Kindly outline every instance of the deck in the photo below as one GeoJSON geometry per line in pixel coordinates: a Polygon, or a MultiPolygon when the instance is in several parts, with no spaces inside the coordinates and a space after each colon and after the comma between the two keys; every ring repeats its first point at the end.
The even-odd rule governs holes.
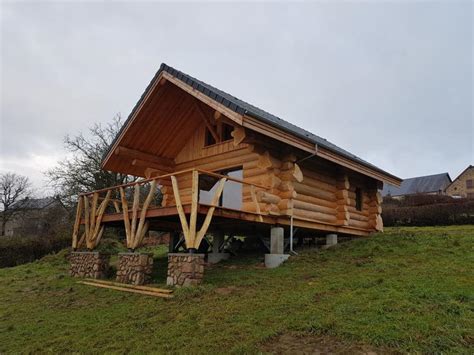
{"type": "Polygon", "coordinates": [[[92,250],[100,241],[105,226],[123,227],[126,233],[128,247],[133,249],[139,246],[148,230],[167,231],[182,231],[188,247],[197,248],[206,234],[218,231],[242,235],[267,232],[272,225],[278,225],[289,228],[293,226],[309,233],[328,232],[366,236],[368,232],[324,222],[260,210],[254,193],[256,207],[254,211],[224,207],[219,202],[226,181],[247,185],[252,189],[267,189],[264,186],[210,172],[193,169],[168,174],[123,185],[95,191],[81,195],[79,199],[73,234],[73,248],[79,248],[85,245],[92,250]],[[210,204],[199,203],[199,177],[203,175],[215,179],[214,195],[210,204]],[[159,189],[163,198],[159,203],[154,200],[159,189]],[[179,182],[183,185],[189,183],[191,188],[179,188],[179,182]],[[179,180],[178,176],[189,175],[179,180]],[[80,229],[84,229],[80,237],[80,229]]]}

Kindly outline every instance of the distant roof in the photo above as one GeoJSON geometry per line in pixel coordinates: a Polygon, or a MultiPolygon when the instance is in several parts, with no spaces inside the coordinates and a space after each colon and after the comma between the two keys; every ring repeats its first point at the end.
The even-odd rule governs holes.
{"type": "Polygon", "coordinates": [[[56,202],[60,201],[56,198],[54,197],[47,197],[45,198],[26,198],[18,201],[11,205],[12,210],[13,209],[42,209],[50,205],[55,202],[56,202]]]}
{"type": "Polygon", "coordinates": [[[402,181],[401,186],[397,187],[389,184],[384,184],[384,187],[382,191],[382,196],[399,196],[415,194],[420,193],[432,193],[442,191],[451,183],[451,179],[448,173],[441,173],[439,174],[409,178],[402,181]]]}
{"type": "Polygon", "coordinates": [[[383,170],[355,155],[341,148],[321,137],[316,135],[280,118],[214,87],[169,66],[164,63],[162,63],[158,71],[133,109],[126,121],[110,146],[108,151],[105,153],[104,158],[108,155],[110,151],[133,115],[147,95],[153,84],[160,74],[164,71],[219,103],[239,114],[251,116],[274,126],[278,128],[324,148],[376,171],[394,178],[398,180],[399,178],[383,170]]]}

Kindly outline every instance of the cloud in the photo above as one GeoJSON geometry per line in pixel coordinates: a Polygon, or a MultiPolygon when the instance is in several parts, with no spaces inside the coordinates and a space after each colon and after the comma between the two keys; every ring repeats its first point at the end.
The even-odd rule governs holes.
{"type": "Polygon", "coordinates": [[[65,135],[87,130],[93,123],[109,121],[118,111],[127,116],[162,61],[313,132],[395,174],[405,177],[448,171],[453,174],[474,161],[473,131],[472,6],[471,2],[361,3],[335,2],[286,4],[282,3],[122,3],[74,2],[2,3],[1,52],[1,103],[0,152],[3,170],[10,169],[39,178],[42,170],[35,157],[47,160],[46,166],[65,155],[62,142],[65,135]]]}

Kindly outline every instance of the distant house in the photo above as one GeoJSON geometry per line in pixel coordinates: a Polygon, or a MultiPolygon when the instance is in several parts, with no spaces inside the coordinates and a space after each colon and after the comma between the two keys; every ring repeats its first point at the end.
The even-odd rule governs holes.
{"type": "Polygon", "coordinates": [[[57,197],[47,197],[45,198],[27,198],[14,203],[10,208],[17,211],[12,218],[5,224],[5,236],[14,236],[39,235],[47,233],[50,229],[51,225],[66,218],[68,211],[62,203],[57,197]]]}
{"type": "Polygon", "coordinates": [[[409,195],[422,194],[430,195],[439,194],[443,194],[452,181],[448,173],[439,174],[417,177],[409,178],[402,181],[400,188],[389,184],[385,184],[382,193],[382,197],[389,196],[397,198],[409,195]]]}
{"type": "Polygon", "coordinates": [[[446,189],[446,194],[453,197],[474,198],[474,165],[469,165],[446,189]]]}

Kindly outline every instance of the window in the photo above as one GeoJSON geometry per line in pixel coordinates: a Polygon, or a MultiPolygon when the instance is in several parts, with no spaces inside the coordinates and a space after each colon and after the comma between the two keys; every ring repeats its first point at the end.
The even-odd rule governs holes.
{"type": "MultiPolygon", "coordinates": [[[[205,141],[204,146],[207,146],[212,145],[217,143],[214,137],[208,127],[206,127],[205,132],[205,141]]],[[[216,126],[212,126],[214,127],[214,131],[216,131],[216,126]]]]}
{"type": "Polygon", "coordinates": [[[466,188],[468,188],[469,189],[474,187],[473,181],[472,179],[468,179],[467,181],[466,179],[466,188]]]}
{"type": "Polygon", "coordinates": [[[234,128],[234,127],[228,124],[224,123],[222,125],[222,141],[225,141],[233,139],[232,135],[231,134],[234,128]]]}
{"type": "MultiPolygon", "coordinates": [[[[223,207],[240,210],[242,207],[242,184],[234,181],[225,181],[224,189],[219,201],[218,205],[223,207]]],[[[217,188],[219,179],[204,175],[200,175],[199,186],[199,202],[205,204],[210,204],[217,188]]],[[[242,167],[240,167],[218,172],[219,174],[226,175],[241,180],[243,179],[243,172],[242,167]]]]}
{"type": "Polygon", "coordinates": [[[363,202],[362,199],[362,192],[361,188],[356,188],[355,191],[355,196],[356,210],[361,211],[362,211],[363,202]]]}
{"type": "Polygon", "coordinates": [[[467,193],[467,198],[470,199],[474,199],[474,193],[467,193]]]}
{"type": "Polygon", "coordinates": [[[206,125],[205,134],[205,140],[204,145],[205,147],[233,139],[231,134],[234,129],[235,128],[231,125],[218,121],[216,125],[211,126],[216,135],[218,139],[216,142],[216,140],[208,127],[206,125]]]}

